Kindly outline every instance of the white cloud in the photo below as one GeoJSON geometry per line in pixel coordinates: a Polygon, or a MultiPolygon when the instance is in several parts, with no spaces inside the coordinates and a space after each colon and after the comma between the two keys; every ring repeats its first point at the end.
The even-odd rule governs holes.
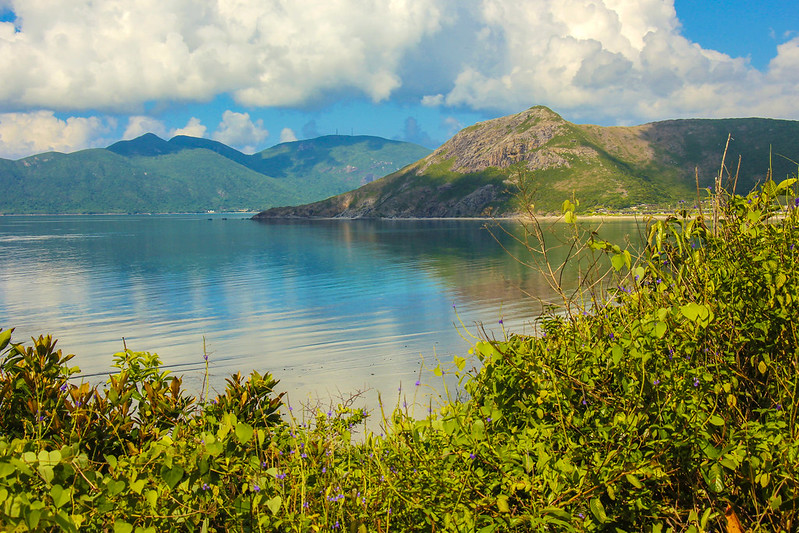
{"type": "Polygon", "coordinates": [[[298,140],[294,131],[290,128],[282,128],[280,135],[280,143],[297,141],[298,140]]]}
{"type": "Polygon", "coordinates": [[[164,99],[175,101],[206,101],[221,93],[232,93],[241,104],[264,106],[303,105],[329,91],[354,90],[376,101],[385,100],[402,82],[396,70],[404,52],[417,44],[422,36],[437,29],[441,0],[373,0],[367,8],[358,0],[220,0],[216,2],[137,0],[75,0],[63,3],[11,0],[11,8],[18,16],[18,32],[10,22],[0,25],[0,100],[18,107],[39,106],[60,109],[101,109],[135,112],[143,103],[164,99]]]}
{"type": "Polygon", "coordinates": [[[779,46],[777,55],[766,74],[754,69],[746,58],[733,58],[719,52],[704,49],[682,37],[672,1],[644,0],[633,2],[625,0],[532,0],[522,3],[512,0],[481,0],[479,10],[472,13],[483,25],[470,56],[462,58],[463,65],[448,93],[423,95],[419,102],[429,106],[441,105],[512,112],[537,104],[546,104],[576,120],[586,116],[621,122],[652,120],[682,116],[737,116],[754,114],[799,118],[799,108],[792,104],[799,67],[799,46],[795,40],[779,46]]]}
{"type": "MultiPolygon", "coordinates": [[[[780,46],[766,71],[755,70],[746,58],[734,58],[687,41],[682,35],[673,0],[370,0],[218,0],[210,3],[191,0],[76,0],[58,3],[26,0],[0,0],[18,16],[16,23],[0,23],[0,109],[100,110],[139,115],[149,103],[207,102],[224,93],[241,105],[306,107],[352,94],[379,102],[396,96],[431,106],[512,112],[543,103],[577,121],[584,117],[625,123],[683,116],[726,116],[759,115],[799,118],[799,108],[794,103],[799,72],[799,44],[796,37],[780,46]]],[[[242,125],[224,125],[216,134],[233,138],[242,125]]],[[[179,131],[209,132],[192,121],[179,131]]],[[[143,122],[129,125],[132,132],[145,126],[143,122]]]]}
{"type": "Polygon", "coordinates": [[[200,138],[204,138],[207,132],[207,128],[201,124],[200,118],[192,117],[188,122],[186,126],[182,128],[175,129],[170,132],[170,137],[182,135],[200,138]]]}
{"type": "Polygon", "coordinates": [[[123,139],[128,140],[136,138],[147,133],[152,133],[162,138],[168,137],[168,130],[164,123],[154,118],[146,116],[137,116],[129,116],[127,126],[123,134],[123,139]]]}
{"type": "Polygon", "coordinates": [[[17,159],[36,153],[51,151],[71,152],[76,150],[104,145],[107,141],[101,137],[114,127],[114,120],[96,117],[70,117],[64,120],[58,119],[52,111],[42,110],[28,113],[8,113],[0,114],[0,158],[17,159]]]}
{"type": "Polygon", "coordinates": [[[269,136],[269,132],[264,128],[262,120],[252,121],[248,113],[239,113],[228,110],[224,112],[222,121],[213,135],[212,138],[223,143],[236,148],[246,153],[252,153],[258,150],[261,146],[264,140],[269,136]]]}

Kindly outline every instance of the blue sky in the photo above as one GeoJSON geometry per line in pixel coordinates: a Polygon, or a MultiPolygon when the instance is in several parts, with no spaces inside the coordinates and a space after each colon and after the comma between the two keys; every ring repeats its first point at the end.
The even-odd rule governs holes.
{"type": "Polygon", "coordinates": [[[434,148],[465,126],[543,103],[573,122],[607,125],[630,125],[671,118],[759,116],[799,120],[799,10],[793,1],[527,0],[373,0],[367,10],[361,0],[221,0],[199,3],[193,0],[74,0],[60,3],[0,0],[0,135],[0,157],[15,159],[50,150],[65,152],[103,146],[150,131],[167,138],[180,133],[216,139],[249,153],[286,141],[328,134],[365,134],[412,141],[434,148]]]}

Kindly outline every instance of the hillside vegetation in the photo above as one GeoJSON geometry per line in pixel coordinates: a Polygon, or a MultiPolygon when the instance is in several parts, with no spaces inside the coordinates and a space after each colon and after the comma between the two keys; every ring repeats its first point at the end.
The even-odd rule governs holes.
{"type": "Polygon", "coordinates": [[[0,205],[0,214],[29,213],[117,213],[194,212],[236,210],[255,210],[270,206],[290,205],[317,200],[352,189],[417,160],[431,151],[418,145],[365,136],[331,136],[281,144],[253,155],[247,155],[216,141],[183,136],[166,141],[152,134],[147,134],[133,140],[117,142],[106,149],[92,149],[69,154],[45,153],[15,161],[0,160],[0,184],[8,198],[17,200],[0,205]]]}
{"type": "MultiPolygon", "coordinates": [[[[562,292],[564,305],[537,318],[540,335],[479,340],[468,357],[455,357],[451,368],[439,366],[399,394],[395,408],[352,409],[346,401],[333,410],[282,411],[272,375],[231,376],[224,392],[211,397],[204,385],[197,398],[189,396],[179,380],[160,370],[158,356],[130,351],[115,354],[116,372],[99,388],[78,381],[79,375],[49,337],[36,338],[31,346],[10,343],[11,330],[0,333],[0,521],[11,529],[149,531],[480,531],[627,531],[795,531],[799,520],[799,348],[799,266],[799,203],[792,178],[779,184],[770,181],[746,196],[715,192],[711,220],[684,212],[650,224],[641,256],[581,228],[576,201],[562,203],[563,218],[573,231],[571,266],[582,264],[585,283],[576,294],[562,292]],[[414,402],[422,384],[453,371],[464,388],[434,406],[414,402]],[[352,439],[367,416],[381,416],[384,434],[352,439]]],[[[531,261],[540,260],[556,288],[560,266],[547,263],[548,252],[535,219],[529,227],[531,261]]]]}
{"type": "Polygon", "coordinates": [[[696,174],[701,188],[711,185],[719,170],[719,162],[731,137],[726,161],[730,180],[724,182],[731,187],[738,174],[737,191],[747,192],[764,180],[770,167],[776,177],[789,175],[797,166],[789,158],[798,159],[799,122],[767,119],[674,120],[631,127],[603,127],[570,123],[548,108],[537,106],[517,114],[468,126],[423,160],[362,188],[310,205],[269,210],[259,214],[258,218],[285,217],[444,217],[505,215],[525,210],[515,202],[521,179],[525,180],[523,188],[535,191],[534,199],[537,213],[557,212],[561,199],[575,195],[588,209],[617,211],[638,206],[676,207],[680,202],[696,203],[696,174]]]}

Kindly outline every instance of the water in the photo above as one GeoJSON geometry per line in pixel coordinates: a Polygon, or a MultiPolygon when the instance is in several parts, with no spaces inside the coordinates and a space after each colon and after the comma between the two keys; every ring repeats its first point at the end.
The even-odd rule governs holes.
{"type": "MultiPolygon", "coordinates": [[[[106,375],[114,354],[124,347],[158,353],[166,366],[184,377],[188,386],[198,390],[204,374],[203,339],[210,359],[210,383],[219,391],[230,373],[273,372],[294,403],[316,398],[344,397],[359,390],[379,391],[395,400],[399,386],[411,391],[420,375],[424,386],[442,392],[432,375],[419,369],[466,355],[479,328],[490,336],[501,337],[504,329],[532,333],[532,322],[541,305],[524,293],[550,299],[553,295],[541,277],[511,258],[479,221],[299,221],[253,222],[240,215],[217,215],[0,217],[0,328],[15,327],[14,341],[19,342],[38,334],[53,334],[64,351],[77,354],[74,361],[85,374],[106,375]]],[[[501,239],[511,252],[523,257],[525,251],[510,238],[501,239]]],[[[621,236],[631,225],[619,224],[613,231],[621,236]]]]}

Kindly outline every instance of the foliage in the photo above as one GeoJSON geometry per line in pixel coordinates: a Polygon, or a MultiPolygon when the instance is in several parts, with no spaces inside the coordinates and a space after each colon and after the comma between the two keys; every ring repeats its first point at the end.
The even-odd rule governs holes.
{"type": "Polygon", "coordinates": [[[0,331],[0,521],[10,529],[149,531],[173,530],[308,531],[719,531],[734,514],[752,531],[794,531],[799,519],[798,359],[796,330],[799,281],[795,258],[799,217],[792,179],[779,184],[771,182],[747,196],[716,195],[714,225],[685,213],[650,223],[646,245],[641,255],[578,230],[577,201],[562,204],[580,253],[601,283],[582,287],[582,296],[564,295],[565,307],[541,317],[541,335],[484,339],[474,345],[477,368],[467,370],[467,358],[455,357],[453,369],[436,367],[433,376],[456,372],[466,393],[416,417],[421,378],[409,392],[401,390],[395,410],[383,416],[383,434],[352,438],[369,414],[346,403],[327,409],[283,410],[271,375],[232,376],[224,392],[208,402],[187,396],[180,380],[161,370],[157,355],[126,350],[115,355],[115,373],[102,385],[76,384],[77,372],[49,337],[40,337],[29,347],[11,343],[11,330],[0,331]]]}

